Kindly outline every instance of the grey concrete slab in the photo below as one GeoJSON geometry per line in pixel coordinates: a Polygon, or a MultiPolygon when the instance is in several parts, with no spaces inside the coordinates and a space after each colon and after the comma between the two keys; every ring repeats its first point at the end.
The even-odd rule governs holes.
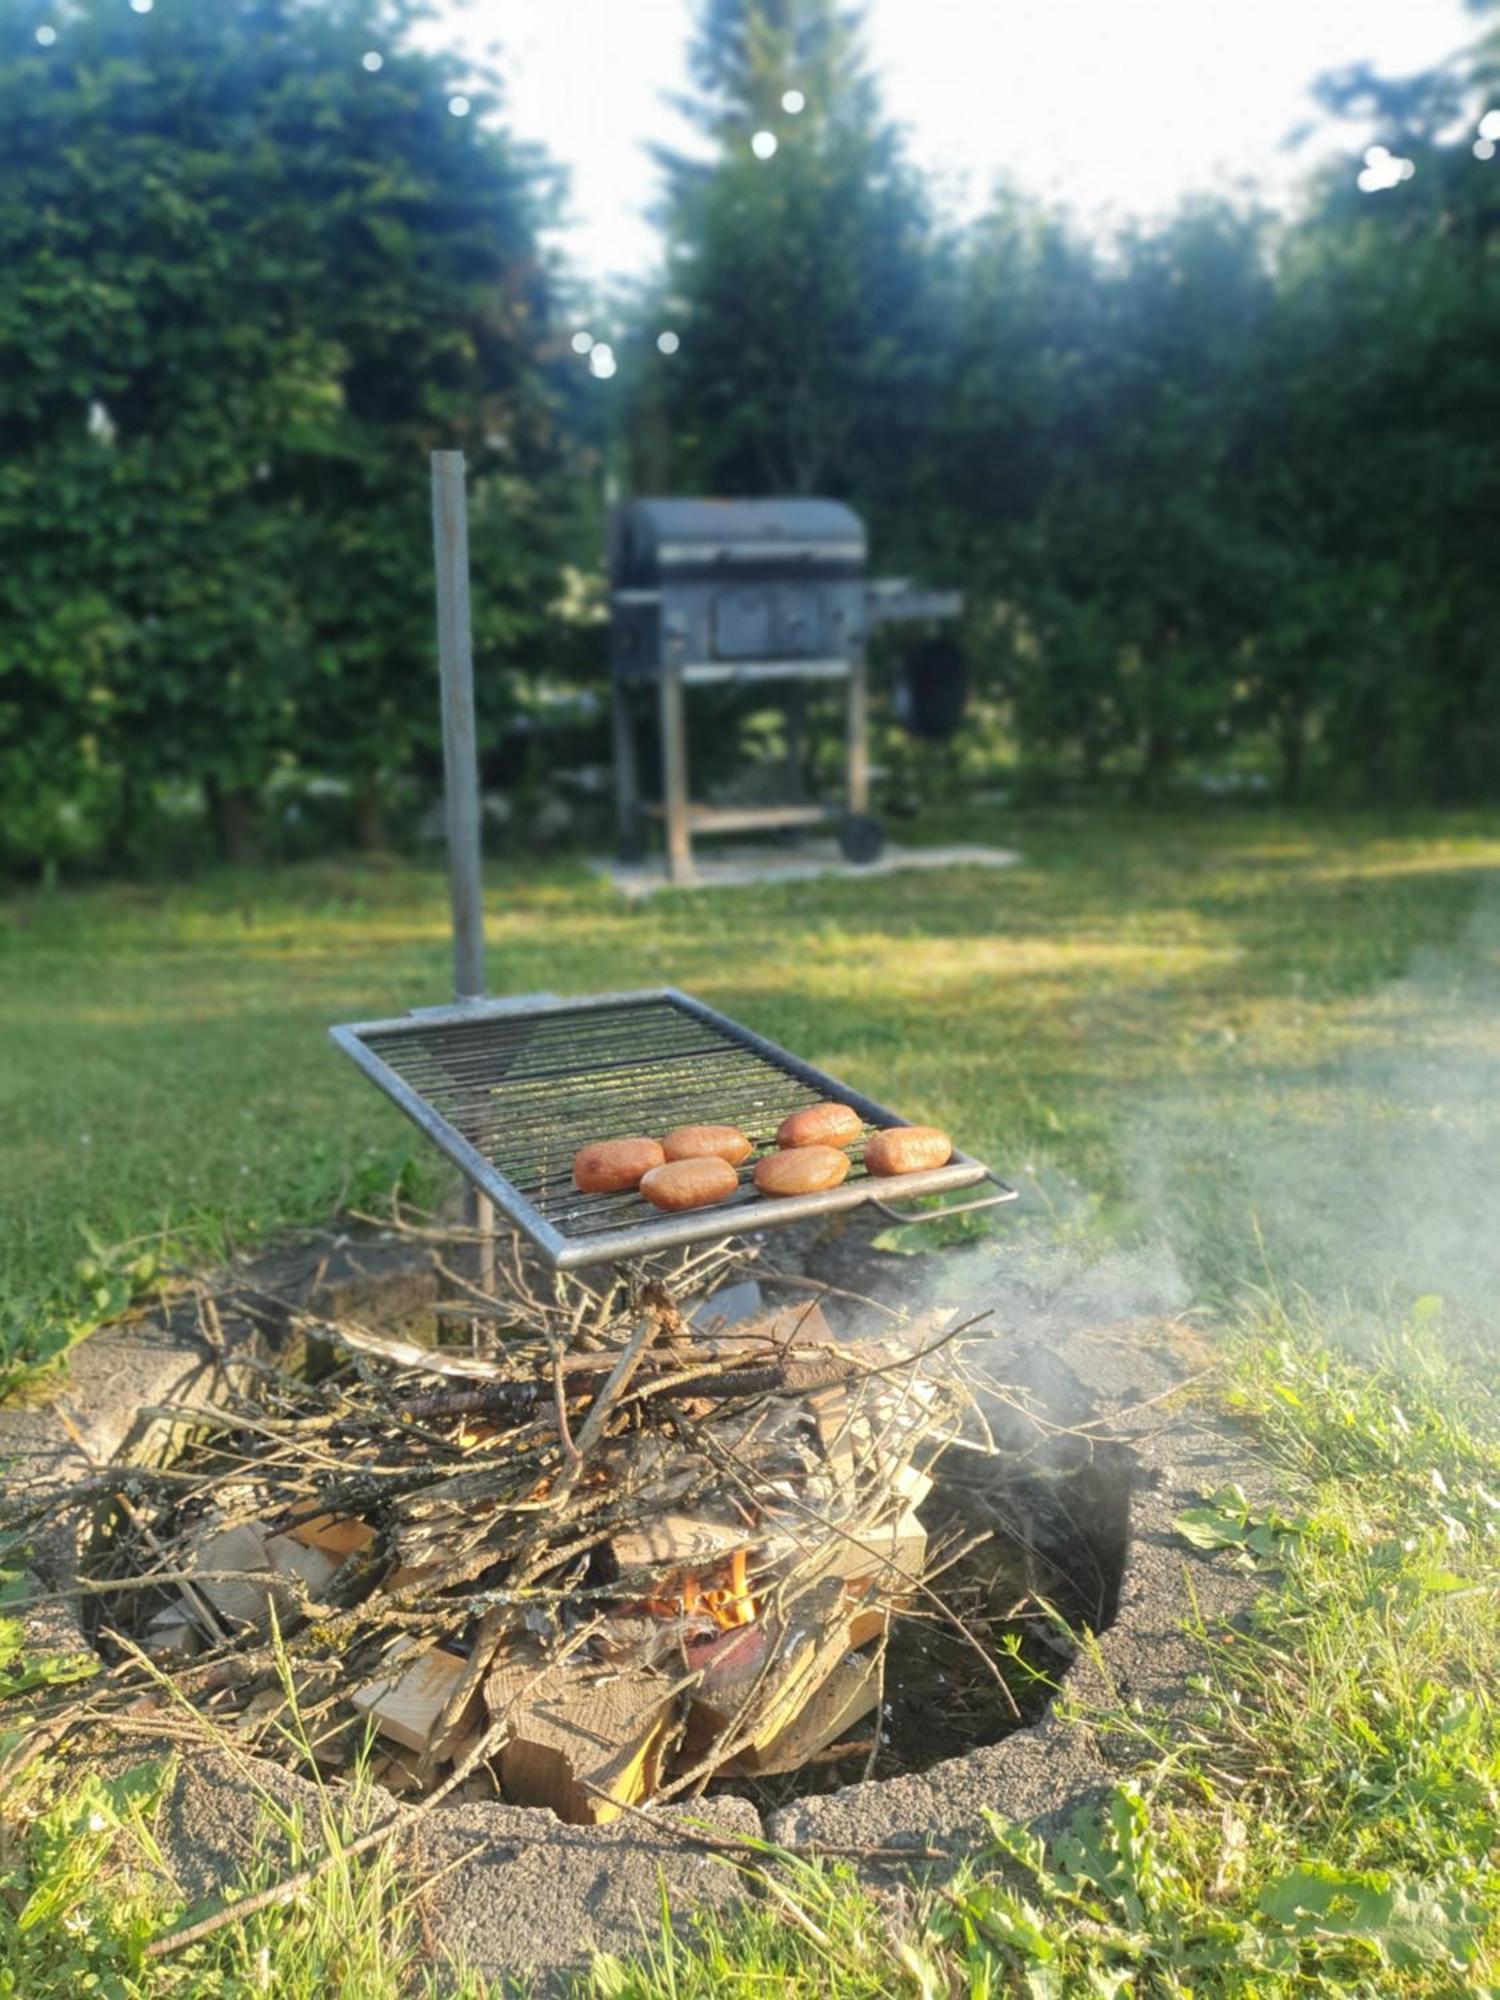
{"type": "MultiPolygon", "coordinates": [[[[743,1889],[734,1868],[689,1838],[698,1826],[724,1839],[760,1837],[760,1820],[747,1802],[726,1798],[658,1809],[649,1826],[627,1816],[600,1830],[562,1825],[550,1811],[486,1802],[440,1806],[412,1832],[392,1835],[404,1880],[434,1882],[425,1902],[429,1928],[454,1960],[492,1976],[542,1975],[585,1963],[597,1951],[629,1952],[658,1925],[663,1887],[678,1920],[703,1907],[727,1907],[743,1889]]],[[[273,1828],[277,1812],[296,1808],[309,1831],[320,1824],[328,1803],[317,1785],[279,1766],[208,1752],[179,1760],[165,1795],[157,1830],[179,1888],[191,1904],[206,1904],[243,1882],[252,1866],[274,1871],[286,1853],[273,1828]]],[[[400,1802],[376,1785],[349,1830],[361,1831],[388,1818],[400,1802]]],[[[111,1761],[120,1768],[151,1753],[149,1744],[111,1761]]]]}
{"type": "Polygon", "coordinates": [[[653,858],[634,865],[603,858],[591,860],[590,868],[613,883],[628,900],[638,901],[666,890],[716,889],[793,883],[832,878],[865,879],[913,870],[964,868],[1005,869],[1016,865],[1022,859],[1018,851],[971,844],[913,847],[888,844],[878,861],[862,867],[846,863],[835,840],[818,839],[801,842],[795,849],[700,839],[694,844],[694,880],[674,885],[667,880],[664,861],[653,858]]]}

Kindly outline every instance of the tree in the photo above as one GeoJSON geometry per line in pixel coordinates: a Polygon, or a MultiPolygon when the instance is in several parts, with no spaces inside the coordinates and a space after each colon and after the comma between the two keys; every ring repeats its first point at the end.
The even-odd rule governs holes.
{"type": "Polygon", "coordinates": [[[948,246],[938,238],[925,190],[904,159],[899,135],[886,121],[860,53],[858,15],[827,0],[709,0],[691,50],[691,71],[699,93],[687,107],[714,149],[711,162],[667,157],[669,261],[665,300],[649,307],[680,333],[681,349],[657,380],[676,441],[674,484],[741,494],[826,492],[858,498],[874,516],[877,532],[895,530],[910,549],[908,477],[941,381],[941,268],[948,246]],[[757,133],[777,142],[770,158],[756,154],[757,133]]]}
{"type": "Polygon", "coordinates": [[[1127,764],[1140,790],[1156,789],[1183,755],[1217,751],[1230,723],[1273,552],[1246,502],[1242,469],[1257,387],[1257,356],[1271,302],[1261,219],[1220,203],[1196,203],[1162,229],[1136,232],[1104,252],[1038,206],[1004,189],[972,238],[938,457],[947,494],[940,507],[967,580],[995,609],[976,625],[995,679],[1011,693],[1023,744],[1042,760],[1073,754],[1091,779],[1113,762],[1127,764]]]}
{"type": "Polygon", "coordinates": [[[434,732],[425,450],[463,444],[474,472],[477,635],[489,688],[533,651],[560,562],[556,492],[566,462],[553,364],[549,281],[535,241],[551,183],[492,123],[493,92],[467,82],[468,117],[451,63],[405,46],[420,8],[406,0],[224,0],[205,8],[167,0],[144,16],[103,0],[49,6],[0,0],[0,533],[12,557],[0,579],[0,777],[7,793],[0,849],[10,860],[60,853],[139,815],[141,801],[164,782],[204,787],[226,849],[243,847],[257,799],[277,769],[298,762],[348,778],[364,792],[372,832],[380,787],[434,732]]]}
{"type": "Polygon", "coordinates": [[[1494,365],[1500,328],[1500,186],[1474,126],[1489,103],[1500,42],[1493,31],[1452,63],[1408,79],[1384,79],[1361,67],[1326,81],[1327,106],[1379,132],[1395,169],[1359,174],[1349,160],[1321,177],[1280,261],[1275,367],[1271,369],[1261,476],[1297,558],[1286,598],[1280,670],[1311,718],[1328,771],[1376,796],[1477,797],[1487,794],[1500,745],[1500,585],[1492,530],[1500,505],[1500,475],[1490,443],[1500,422],[1500,374],[1494,365]]]}

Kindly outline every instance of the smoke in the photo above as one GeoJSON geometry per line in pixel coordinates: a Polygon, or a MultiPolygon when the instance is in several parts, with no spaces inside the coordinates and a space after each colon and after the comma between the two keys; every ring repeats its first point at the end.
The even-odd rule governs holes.
{"type": "Polygon", "coordinates": [[[1418,1300],[1441,1300],[1446,1322],[1492,1342],[1500,1319],[1500,879],[1484,883],[1462,934],[1446,950],[1422,952],[1401,978],[1370,994],[1304,993],[1267,1010],[1264,1032],[1222,1044],[1190,1086],[1141,1098],[1121,1111],[1118,1142],[1130,1192],[1129,1218],[1113,1238],[1093,1221],[1085,1195],[1052,1175],[979,1244],[923,1262],[930,1302],[992,1306],[997,1328],[1043,1340],[1179,1314],[1190,1305],[1230,1307],[1252,1288],[1290,1300],[1302,1294],[1346,1337],[1369,1337],[1401,1320],[1418,1300]]]}
{"type": "Polygon", "coordinates": [[[1365,999],[1306,1000],[1302,1034],[1278,1034],[1274,1048],[1237,1050],[1202,1091],[1144,1105],[1126,1141],[1133,1180],[1198,1295],[1224,1297],[1250,1282],[1379,1315],[1433,1296],[1471,1325],[1495,1329],[1500,1302],[1500,883],[1486,882],[1461,938],[1446,951],[1421,953],[1404,977],[1365,999]]]}

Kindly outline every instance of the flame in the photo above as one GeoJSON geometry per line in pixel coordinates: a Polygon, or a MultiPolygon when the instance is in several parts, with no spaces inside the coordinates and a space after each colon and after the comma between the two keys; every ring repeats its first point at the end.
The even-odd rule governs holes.
{"type": "Polygon", "coordinates": [[[646,1607],[652,1614],[664,1617],[707,1615],[724,1631],[752,1624],[756,1616],[754,1602],[746,1581],[747,1551],[740,1549],[733,1552],[727,1563],[709,1571],[678,1570],[669,1574],[656,1594],[646,1601],[646,1607]]]}

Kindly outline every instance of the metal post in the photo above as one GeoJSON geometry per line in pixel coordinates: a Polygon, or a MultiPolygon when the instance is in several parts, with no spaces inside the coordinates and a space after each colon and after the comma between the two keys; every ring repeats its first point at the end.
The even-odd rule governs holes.
{"type": "Polygon", "coordinates": [[[453,938],[454,995],[459,1002],[482,998],[485,990],[477,736],[474,707],[464,455],[460,451],[432,453],[432,486],[445,787],[445,807],[453,938]]]}
{"type": "Polygon", "coordinates": [[[868,668],[863,646],[857,645],[850,658],[847,697],[847,804],[850,815],[866,815],[869,809],[870,781],[868,739],[868,668]]]}
{"type": "MultiPolygon", "coordinates": [[[[473,677],[465,471],[462,451],[433,452],[431,465],[450,905],[452,914],[454,998],[460,1003],[482,999],[485,991],[480,804],[473,677]]],[[[495,1273],[494,1208],[487,1196],[471,1189],[470,1218],[477,1237],[477,1278],[481,1290],[493,1293],[495,1273]]],[[[476,1341],[481,1342],[494,1330],[476,1324],[476,1341]]]]}
{"type": "Polygon", "coordinates": [[[668,880],[676,885],[693,881],[691,840],[684,685],[680,660],[670,656],[663,661],[659,682],[660,722],[668,880]]]}

